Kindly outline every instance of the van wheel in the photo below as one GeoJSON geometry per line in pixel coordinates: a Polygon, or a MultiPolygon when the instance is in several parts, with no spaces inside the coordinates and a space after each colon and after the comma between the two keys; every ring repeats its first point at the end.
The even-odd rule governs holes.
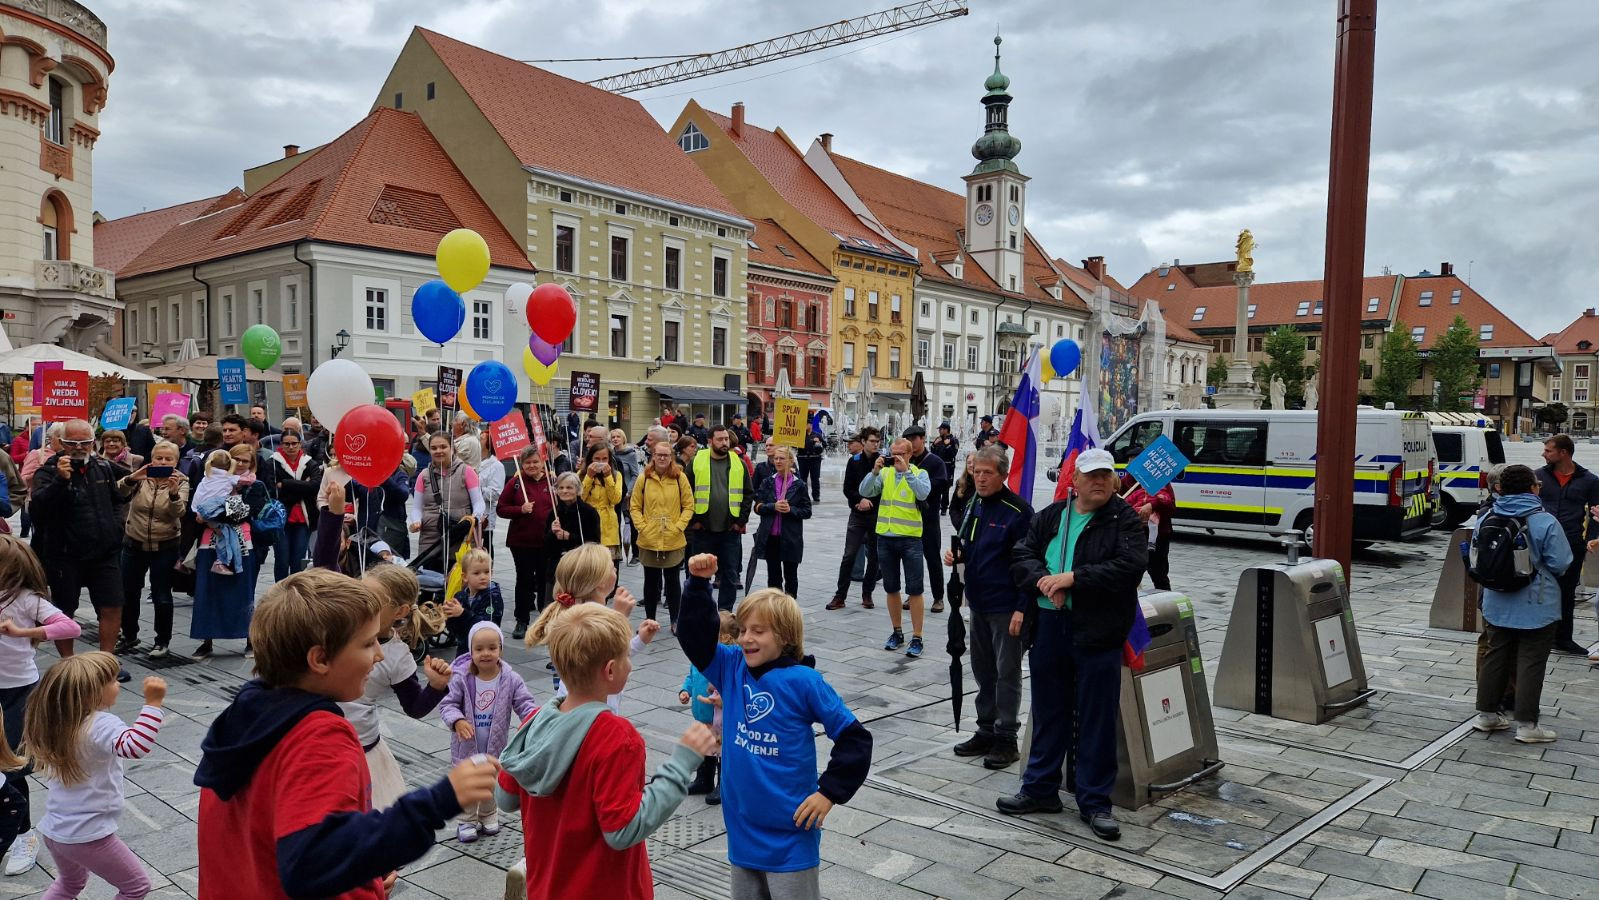
{"type": "Polygon", "coordinates": [[[1451,521],[1453,514],[1452,504],[1446,499],[1440,498],[1432,513],[1431,523],[1432,529],[1448,529],[1452,527],[1451,521]]]}
{"type": "Polygon", "coordinates": [[[1295,521],[1294,529],[1302,533],[1303,540],[1308,545],[1313,544],[1314,532],[1314,524],[1312,518],[1312,512],[1308,510],[1301,513],[1295,521]]]}

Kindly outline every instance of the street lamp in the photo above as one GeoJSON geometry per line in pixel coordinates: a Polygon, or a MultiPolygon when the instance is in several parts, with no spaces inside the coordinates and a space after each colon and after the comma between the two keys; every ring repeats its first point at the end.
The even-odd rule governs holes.
{"type": "Polygon", "coordinates": [[[348,331],[344,329],[340,329],[335,335],[335,342],[330,351],[330,358],[337,358],[350,344],[351,336],[348,331]]]}
{"type": "Polygon", "coordinates": [[[664,366],[664,358],[658,355],[654,360],[646,363],[645,375],[647,378],[652,376],[664,366]]]}

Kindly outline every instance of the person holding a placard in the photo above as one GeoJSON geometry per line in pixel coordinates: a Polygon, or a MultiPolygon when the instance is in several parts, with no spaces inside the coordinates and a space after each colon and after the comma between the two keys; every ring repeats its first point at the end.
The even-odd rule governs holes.
{"type": "Polygon", "coordinates": [[[1121,476],[1120,493],[1148,528],[1149,556],[1147,570],[1153,585],[1160,590],[1171,590],[1169,554],[1172,535],[1172,521],[1177,507],[1173,488],[1169,482],[1151,496],[1131,474],[1125,473],[1121,476]]]}
{"type": "MultiPolygon", "coordinates": [[[[54,604],[70,617],[76,612],[81,594],[86,588],[98,616],[100,650],[114,652],[120,628],[124,598],[120,560],[123,532],[123,502],[116,490],[117,483],[129,470],[93,454],[94,431],[86,420],[74,419],[63,423],[59,441],[64,451],[50,456],[35,474],[30,503],[32,515],[45,540],[34,542],[45,565],[54,604]]],[[[73,654],[73,641],[57,641],[58,652],[64,657],[73,654]]],[[[125,682],[130,678],[123,670],[117,680],[125,682]]]]}

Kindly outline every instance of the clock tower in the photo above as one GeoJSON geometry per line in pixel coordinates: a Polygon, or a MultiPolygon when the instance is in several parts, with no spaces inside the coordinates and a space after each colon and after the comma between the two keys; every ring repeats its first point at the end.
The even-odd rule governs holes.
{"type": "Polygon", "coordinates": [[[995,35],[995,70],[984,82],[986,92],[981,101],[987,111],[984,133],[973,146],[972,153],[978,162],[972,173],[964,177],[967,187],[966,243],[968,255],[989,274],[1003,290],[1023,292],[1026,184],[1030,179],[1021,173],[1013,160],[1021,151],[1021,141],[1008,132],[1009,80],[1000,70],[1000,37],[995,35]]]}

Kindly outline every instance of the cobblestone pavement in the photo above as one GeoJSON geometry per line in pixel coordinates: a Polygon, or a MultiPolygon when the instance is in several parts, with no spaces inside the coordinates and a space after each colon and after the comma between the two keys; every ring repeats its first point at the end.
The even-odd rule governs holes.
{"type": "MultiPolygon", "coordinates": [[[[844,510],[837,491],[841,464],[830,459],[823,501],[808,528],[801,582],[809,646],[821,669],[875,736],[874,775],[850,805],[833,810],[822,845],[821,889],[828,898],[1169,898],[1252,897],[1376,898],[1410,893],[1449,899],[1544,896],[1598,897],[1599,681],[1583,659],[1552,659],[1544,693],[1544,720],[1561,734],[1556,744],[1522,746],[1503,732],[1486,738],[1461,727],[1472,714],[1474,639],[1464,633],[1429,629],[1426,617],[1448,538],[1440,533],[1413,544],[1379,545],[1357,555],[1351,600],[1374,699],[1323,726],[1309,726],[1218,708],[1215,717],[1224,767],[1218,775],[1134,812],[1121,811],[1125,837],[1118,845],[1097,842],[1072,813],[1006,820],[991,804],[1018,786],[1019,767],[995,773],[955,758],[947,748],[973,730],[971,697],[960,734],[952,727],[944,614],[929,614],[927,653],[919,662],[880,649],[887,627],[885,612],[850,608],[825,612],[841,550],[844,510]]],[[[136,711],[138,678],[155,669],[172,683],[157,752],[127,766],[127,802],[120,833],[154,873],[157,897],[189,897],[196,891],[194,767],[204,729],[247,675],[241,642],[219,642],[217,656],[205,663],[174,655],[158,667],[140,653],[126,658],[135,678],[115,712],[136,711]]],[[[1214,678],[1240,570],[1282,558],[1274,542],[1182,534],[1172,549],[1173,582],[1193,600],[1207,675],[1214,678]]],[[[691,797],[649,843],[660,897],[726,897],[725,835],[720,810],[691,797]]],[[[520,856],[522,835],[514,825],[495,838],[461,846],[444,830],[429,855],[404,870],[399,898],[493,898],[503,896],[504,868],[520,856]]],[[[687,665],[668,632],[640,655],[622,709],[648,739],[652,770],[690,720],[675,698],[687,665]]],[[[412,783],[430,782],[448,766],[448,733],[432,716],[417,722],[386,708],[383,727],[412,783]]],[[[550,691],[543,653],[514,648],[507,654],[541,699],[550,691]]],[[[0,896],[34,896],[51,880],[48,854],[25,876],[0,879],[0,896]]],[[[1578,640],[1596,640],[1591,603],[1579,607],[1578,640]]],[[[627,567],[622,582],[641,594],[642,570],[627,567]]],[[[508,565],[497,575],[508,596],[515,578],[508,565]]],[[[188,601],[179,598],[178,632],[187,629],[188,601]]],[[[85,897],[111,897],[104,883],[92,883],[85,897]]],[[[173,650],[185,654],[196,642],[179,637],[173,650]]],[[[1512,445],[1516,460],[1537,449],[1512,445]]]]}

